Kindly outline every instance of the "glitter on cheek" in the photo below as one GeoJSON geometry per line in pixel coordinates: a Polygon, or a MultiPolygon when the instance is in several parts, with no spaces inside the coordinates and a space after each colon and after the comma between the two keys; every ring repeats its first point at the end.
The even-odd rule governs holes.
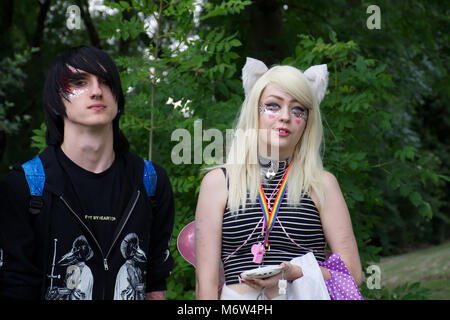
{"type": "Polygon", "coordinates": [[[278,110],[274,110],[269,108],[271,106],[266,105],[266,106],[263,105],[259,107],[259,114],[260,116],[265,115],[268,119],[272,120],[278,117],[279,116],[279,112],[278,110]]]}
{"type": "Polygon", "coordinates": [[[68,91],[71,92],[68,94],[68,98],[70,99],[74,99],[78,97],[88,91],[88,88],[78,89],[70,87],[68,91]]]}

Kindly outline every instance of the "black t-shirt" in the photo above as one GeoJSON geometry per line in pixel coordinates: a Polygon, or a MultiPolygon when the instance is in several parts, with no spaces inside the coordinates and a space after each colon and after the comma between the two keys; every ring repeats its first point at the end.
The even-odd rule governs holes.
{"type": "Polygon", "coordinates": [[[125,175],[125,166],[124,159],[116,154],[113,164],[107,169],[100,173],[93,173],[82,168],[77,165],[65,155],[63,151],[59,148],[57,152],[58,161],[70,179],[75,195],[78,200],[83,212],[77,212],[88,227],[93,233],[103,250],[106,252],[113,241],[112,237],[129,199],[132,193],[131,181],[125,175]]]}

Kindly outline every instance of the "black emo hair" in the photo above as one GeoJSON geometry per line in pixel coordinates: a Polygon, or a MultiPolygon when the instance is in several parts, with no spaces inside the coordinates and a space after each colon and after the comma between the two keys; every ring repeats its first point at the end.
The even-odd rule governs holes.
{"type": "Polygon", "coordinates": [[[63,118],[66,114],[62,98],[67,100],[68,90],[68,83],[77,79],[80,75],[71,71],[69,66],[100,77],[106,81],[112,92],[117,102],[119,111],[113,122],[114,150],[118,153],[129,150],[129,145],[128,141],[120,129],[119,124],[120,117],[124,114],[125,100],[117,67],[109,55],[103,51],[94,47],[86,46],[78,46],[70,49],[62,53],[52,64],[48,71],[43,94],[43,102],[46,120],[47,129],[46,134],[46,141],[47,145],[61,146],[64,136],[64,125],[63,118]]]}

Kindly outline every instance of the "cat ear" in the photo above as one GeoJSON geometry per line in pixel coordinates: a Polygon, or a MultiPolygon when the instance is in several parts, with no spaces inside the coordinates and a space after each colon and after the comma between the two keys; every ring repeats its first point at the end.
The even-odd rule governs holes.
{"type": "Polygon", "coordinates": [[[329,75],[326,63],[321,65],[316,65],[312,66],[305,71],[304,74],[308,80],[314,92],[315,92],[318,104],[322,101],[326,93],[328,82],[329,75]]]}
{"type": "Polygon", "coordinates": [[[253,58],[247,57],[246,62],[242,70],[242,78],[244,91],[246,96],[247,96],[253,87],[256,82],[268,69],[266,65],[261,61],[253,58]]]}

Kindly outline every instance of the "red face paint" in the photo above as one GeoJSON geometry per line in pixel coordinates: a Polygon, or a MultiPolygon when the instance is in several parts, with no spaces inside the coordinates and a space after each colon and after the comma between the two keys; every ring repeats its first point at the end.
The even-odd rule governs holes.
{"type": "Polygon", "coordinates": [[[296,124],[298,125],[302,122],[301,121],[300,119],[295,119],[296,124]]]}
{"type": "MultiPolygon", "coordinates": [[[[81,88],[73,87],[70,83],[68,79],[63,75],[61,76],[62,82],[62,90],[64,90],[67,94],[68,92],[68,98],[74,98],[87,91],[88,89],[85,87],[81,88]]],[[[69,66],[70,69],[73,73],[80,72],[78,69],[75,69],[69,66]]]]}
{"type": "Polygon", "coordinates": [[[70,94],[74,94],[76,90],[75,88],[68,86],[65,85],[64,88],[64,90],[70,93],[70,94]]]}
{"type": "Polygon", "coordinates": [[[276,117],[273,115],[269,114],[268,117],[269,119],[273,119],[276,117]]]}

